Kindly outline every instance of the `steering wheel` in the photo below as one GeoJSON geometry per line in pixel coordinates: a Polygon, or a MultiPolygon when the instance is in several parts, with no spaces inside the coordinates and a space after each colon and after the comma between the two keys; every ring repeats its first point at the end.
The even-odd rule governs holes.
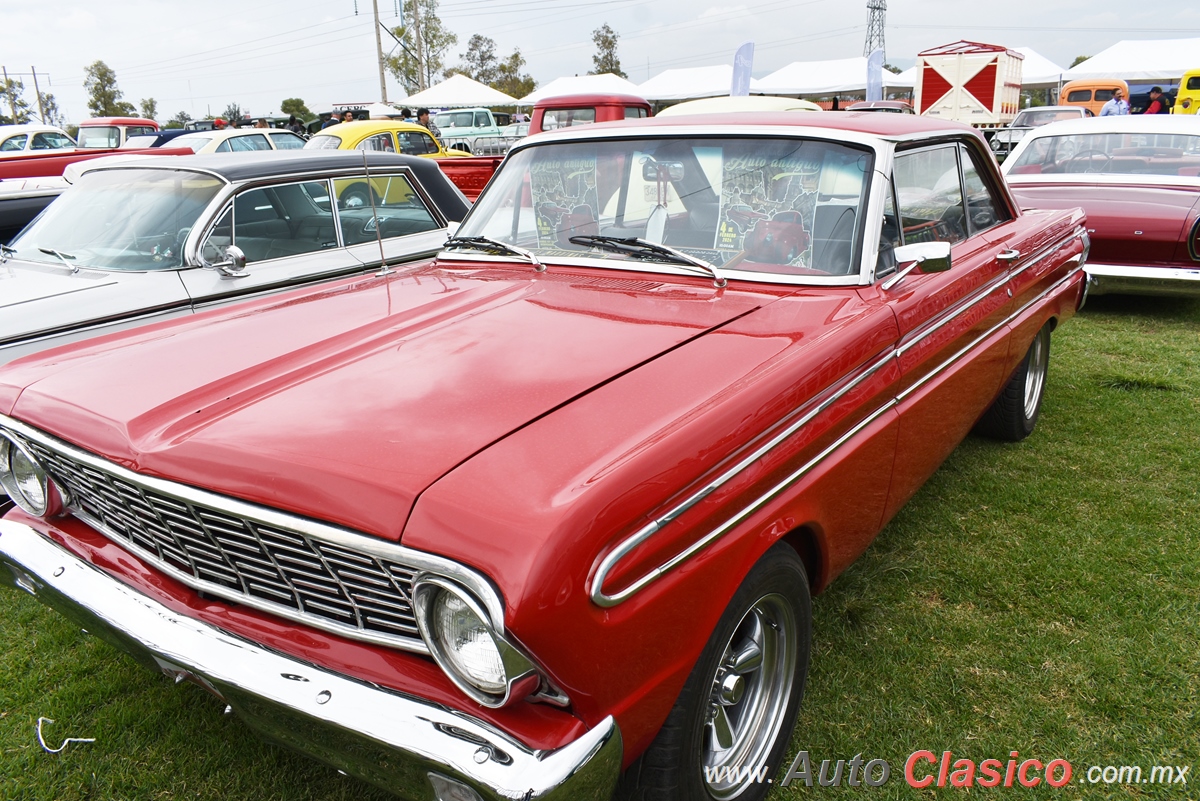
{"type": "Polygon", "coordinates": [[[1111,164],[1112,158],[1109,154],[1097,149],[1086,149],[1078,152],[1068,161],[1067,172],[1103,172],[1111,164]],[[1093,158],[1100,155],[1103,159],[1096,168],[1097,161],[1093,158]],[[1080,165],[1083,169],[1075,169],[1076,164],[1080,165]]]}

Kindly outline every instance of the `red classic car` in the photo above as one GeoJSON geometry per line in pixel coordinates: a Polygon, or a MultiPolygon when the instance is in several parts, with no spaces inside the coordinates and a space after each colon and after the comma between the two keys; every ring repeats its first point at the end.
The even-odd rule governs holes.
{"type": "Polygon", "coordinates": [[[1200,296],[1200,120],[1193,116],[1107,116],[1054,123],[1030,131],[1002,167],[1014,195],[1023,206],[1053,209],[1084,208],[1093,246],[1087,269],[1092,293],[1200,296]]]}
{"type": "Polygon", "coordinates": [[[197,682],[267,735],[410,799],[761,799],[788,746],[804,687],[810,652],[810,592],[819,592],[850,564],[972,428],[1013,441],[1029,435],[1040,414],[1052,331],[1082,303],[1087,242],[1082,212],[1019,212],[980,136],[968,128],[915,116],[768,114],[599,124],[535,137],[518,144],[436,261],[277,295],[30,356],[0,369],[0,480],[20,505],[0,521],[0,576],[174,678],[197,682]],[[757,247],[720,210],[746,196],[792,232],[798,254],[757,247]]]}

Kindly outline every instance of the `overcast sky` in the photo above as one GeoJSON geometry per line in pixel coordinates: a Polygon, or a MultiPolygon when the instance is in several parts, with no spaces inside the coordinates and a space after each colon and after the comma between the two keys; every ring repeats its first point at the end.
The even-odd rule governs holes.
{"type": "MultiPolygon", "coordinates": [[[[0,0],[0,64],[26,84],[26,100],[35,106],[31,68],[36,67],[42,91],[52,91],[69,122],[89,117],[83,84],[85,67],[100,59],[115,71],[123,98],[137,105],[142,98],[156,98],[161,121],[182,110],[197,118],[219,113],[233,101],[255,116],[276,113],[283,98],[301,97],[314,112],[338,103],[378,100],[379,90],[370,0],[119,0],[103,3],[68,0],[0,0]]],[[[539,86],[563,75],[585,74],[592,68],[592,30],[607,22],[619,35],[619,58],[628,77],[637,84],[666,69],[731,63],[733,52],[745,41],[756,42],[754,74],[758,78],[791,62],[862,56],[868,18],[864,0],[440,0],[440,18],[460,39],[445,60],[455,65],[470,36],[478,32],[495,40],[499,57],[519,48],[539,86]]],[[[1001,2],[965,2],[961,0],[890,0],[886,18],[886,57],[893,65],[909,67],[919,50],[964,39],[1032,49],[1065,68],[1079,55],[1093,55],[1122,39],[1200,38],[1200,6],[1181,0],[1134,3],[1111,0],[1005,0],[1001,2]]],[[[398,24],[397,0],[378,0],[381,19],[390,28],[398,24]]],[[[389,100],[403,98],[403,92],[389,75],[389,100]]]]}

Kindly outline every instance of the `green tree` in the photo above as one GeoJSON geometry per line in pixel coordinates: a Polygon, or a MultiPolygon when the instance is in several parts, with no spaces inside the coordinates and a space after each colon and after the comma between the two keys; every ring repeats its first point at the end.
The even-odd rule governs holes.
{"type": "Polygon", "coordinates": [[[463,74],[475,80],[490,86],[495,83],[499,66],[495,52],[495,42],[491,38],[476,34],[471,36],[467,46],[467,52],[458,54],[461,61],[458,66],[447,71],[447,76],[456,73],[463,74]]]}
{"type": "Polygon", "coordinates": [[[1072,68],[1087,60],[1091,58],[1091,56],[1082,55],[1076,56],[1070,67],[1072,68]]]}
{"type": "Polygon", "coordinates": [[[58,106],[55,98],[52,93],[40,93],[40,106],[44,117],[44,121],[48,124],[57,126],[61,128],[65,126],[65,118],[58,106]]]}
{"type": "Polygon", "coordinates": [[[497,71],[497,78],[492,87],[513,97],[519,99],[531,93],[536,87],[536,82],[529,74],[520,72],[526,63],[518,47],[509,58],[499,64],[497,71]]]}
{"type": "Polygon", "coordinates": [[[10,78],[6,80],[0,79],[0,124],[26,123],[31,120],[30,107],[23,97],[24,87],[23,82],[18,79],[10,78]]]}
{"type": "Polygon", "coordinates": [[[592,37],[597,49],[592,58],[593,62],[593,69],[587,74],[594,75],[611,73],[624,78],[628,77],[621,68],[617,50],[619,35],[611,29],[612,28],[606,23],[593,31],[592,37]]]}
{"type": "Polygon", "coordinates": [[[403,17],[407,24],[392,29],[392,34],[401,43],[394,52],[385,59],[387,69],[400,83],[408,94],[416,93],[421,85],[430,86],[434,76],[445,73],[444,56],[447,50],[458,42],[458,36],[446,29],[437,15],[438,0],[403,0],[403,17]],[[412,24],[414,7],[419,1],[420,34],[421,46],[418,50],[414,28],[412,24]],[[418,66],[418,51],[423,56],[418,66]]]}
{"type": "Polygon", "coordinates": [[[295,115],[297,119],[302,121],[313,115],[301,98],[289,98],[282,101],[280,107],[282,114],[295,115]]]}
{"type": "Polygon", "coordinates": [[[244,113],[239,104],[235,103],[229,103],[226,107],[221,116],[227,121],[234,124],[240,123],[244,113]]]}
{"type": "Polygon", "coordinates": [[[84,86],[89,95],[88,108],[95,116],[126,116],[134,114],[136,109],[132,104],[121,100],[123,93],[118,89],[115,72],[102,61],[98,60],[86,68],[84,86]]]}
{"type": "Polygon", "coordinates": [[[192,121],[192,117],[185,111],[181,110],[165,124],[164,128],[184,128],[188,122],[192,121]]]}
{"type": "Polygon", "coordinates": [[[140,107],[141,117],[152,120],[156,119],[157,109],[157,103],[155,99],[151,98],[147,98],[140,101],[140,107]]]}

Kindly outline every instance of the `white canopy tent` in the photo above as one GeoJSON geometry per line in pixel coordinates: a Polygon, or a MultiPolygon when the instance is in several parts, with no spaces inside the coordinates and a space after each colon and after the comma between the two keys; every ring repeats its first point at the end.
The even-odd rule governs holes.
{"type": "MultiPolygon", "coordinates": [[[[637,94],[650,101],[667,100],[685,100],[729,95],[731,87],[733,69],[732,65],[714,65],[705,67],[665,70],[637,86],[637,94]]],[[[758,93],[757,80],[751,79],[750,88],[751,93],[758,93]]]]}
{"type": "Polygon", "coordinates": [[[376,102],[369,105],[365,109],[370,119],[387,119],[402,118],[404,116],[398,108],[382,103],[376,102]]]}
{"type": "Polygon", "coordinates": [[[515,98],[461,74],[456,74],[434,86],[410,96],[402,102],[411,107],[449,108],[454,107],[486,107],[502,105],[513,105],[518,102],[515,98]]]}
{"type": "Polygon", "coordinates": [[[1158,82],[1168,83],[1178,81],[1185,71],[1196,68],[1200,51],[1200,38],[1185,39],[1145,40],[1123,40],[1063,73],[1064,81],[1083,78],[1117,78],[1129,81],[1158,82]]]}
{"type": "Polygon", "coordinates": [[[558,78],[517,101],[522,105],[531,105],[543,99],[557,96],[577,94],[625,94],[639,96],[638,86],[627,80],[611,73],[597,75],[571,76],[558,78]]]}
{"type": "MultiPolygon", "coordinates": [[[[867,57],[807,62],[794,62],[757,81],[752,92],[782,95],[832,95],[865,91],[867,80],[867,57]]],[[[883,74],[883,88],[910,88],[914,85],[911,77],[905,78],[905,72],[897,76],[884,69],[883,74]]]]}
{"type": "Polygon", "coordinates": [[[1065,80],[1064,75],[1067,71],[1061,67],[1030,48],[1024,47],[1017,47],[1012,49],[1020,53],[1025,57],[1022,66],[1022,88],[1034,88],[1057,87],[1065,80]]]}

